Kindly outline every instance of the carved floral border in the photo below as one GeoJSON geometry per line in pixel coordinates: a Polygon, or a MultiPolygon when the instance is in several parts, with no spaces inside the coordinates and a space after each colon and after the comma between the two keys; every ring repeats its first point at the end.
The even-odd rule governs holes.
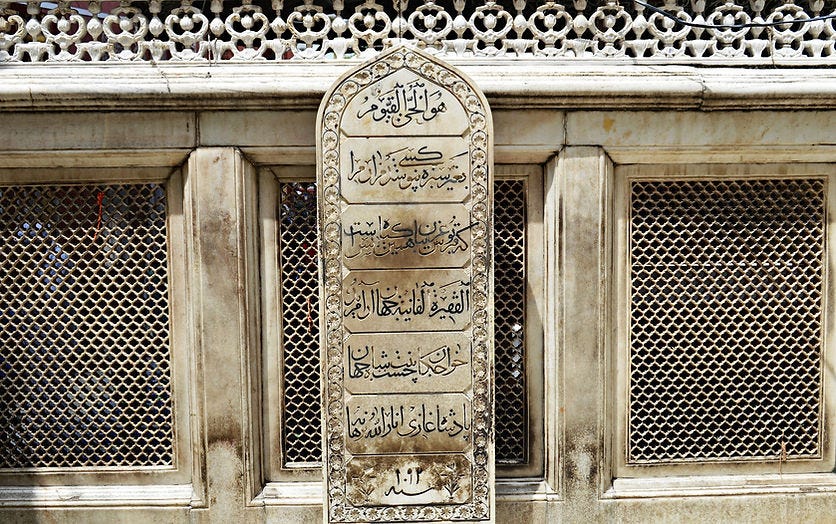
{"type": "Polygon", "coordinates": [[[344,76],[325,96],[318,120],[318,187],[320,206],[319,215],[323,279],[322,312],[323,411],[323,450],[328,522],[354,522],[474,521],[491,519],[491,472],[493,432],[492,416],[493,398],[491,289],[490,198],[491,141],[489,136],[491,123],[489,109],[484,99],[467,79],[424,52],[400,47],[388,51],[344,76]],[[473,498],[466,504],[375,507],[361,508],[350,505],[346,498],[346,467],[349,456],[346,450],[343,417],[344,410],[343,341],[345,336],[342,318],[342,283],[339,155],[339,129],[344,109],[362,88],[405,67],[449,90],[467,110],[470,122],[469,137],[471,180],[471,292],[473,308],[471,329],[473,346],[472,367],[473,393],[472,408],[473,498]]]}

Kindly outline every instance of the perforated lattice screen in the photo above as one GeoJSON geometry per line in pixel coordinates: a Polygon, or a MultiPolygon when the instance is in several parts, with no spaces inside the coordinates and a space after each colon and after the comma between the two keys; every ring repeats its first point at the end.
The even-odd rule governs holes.
{"type": "Polygon", "coordinates": [[[631,273],[630,389],[628,462],[665,462],[689,460],[810,458],[820,454],[822,339],[822,287],[825,203],[824,179],[786,179],[674,181],[634,181],[631,185],[630,251],[631,273]]]}
{"type": "Polygon", "coordinates": [[[515,464],[526,463],[528,435],[527,420],[525,331],[526,279],[526,189],[524,180],[496,180],[494,198],[495,346],[496,459],[498,463],[515,464]]]}
{"type": "Polygon", "coordinates": [[[314,182],[280,183],[279,238],[279,256],[281,288],[283,365],[284,378],[283,459],[285,464],[318,462],[321,458],[320,386],[319,323],[319,295],[317,266],[318,262],[316,217],[317,211],[316,186],[314,182]]]}
{"type": "Polygon", "coordinates": [[[2,278],[0,297],[0,468],[51,467],[156,466],[173,464],[173,425],[170,363],[165,190],[158,184],[97,186],[89,185],[0,187],[0,274],[2,278]]]}

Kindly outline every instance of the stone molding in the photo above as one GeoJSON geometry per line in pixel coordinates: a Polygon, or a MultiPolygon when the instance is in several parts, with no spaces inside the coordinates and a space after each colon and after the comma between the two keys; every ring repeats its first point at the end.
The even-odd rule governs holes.
{"type": "Polygon", "coordinates": [[[188,507],[192,505],[194,488],[190,483],[181,485],[125,486],[28,486],[0,488],[0,507],[36,507],[40,508],[51,507],[100,507],[117,506],[188,507]]]}
{"type": "MultiPolygon", "coordinates": [[[[836,69],[784,69],[702,68],[686,66],[656,66],[607,64],[563,65],[530,60],[524,61],[498,60],[480,63],[450,60],[483,90],[493,108],[624,109],[726,110],[737,109],[814,110],[836,108],[836,69]]],[[[0,111],[114,109],[229,110],[290,108],[315,110],[328,87],[356,61],[338,63],[320,63],[185,65],[170,64],[155,66],[147,64],[99,65],[37,65],[0,68],[0,111]]]]}

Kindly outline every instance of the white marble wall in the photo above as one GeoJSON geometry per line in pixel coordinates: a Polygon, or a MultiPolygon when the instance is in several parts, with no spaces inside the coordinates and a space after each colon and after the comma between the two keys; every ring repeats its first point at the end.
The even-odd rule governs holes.
{"type": "MultiPolygon", "coordinates": [[[[745,175],[749,165],[766,165],[774,171],[832,170],[836,159],[836,116],[833,75],[826,70],[672,69],[617,67],[568,70],[508,63],[494,68],[477,64],[464,68],[487,93],[493,108],[497,164],[535,165],[544,171],[544,357],[545,467],[535,478],[497,481],[497,522],[686,521],[818,522],[836,513],[836,477],[832,474],[697,475],[684,470],[676,478],[640,482],[616,478],[613,467],[613,367],[610,300],[613,181],[622,166],[665,166],[672,174],[708,164],[724,173],[745,175]]],[[[322,493],[318,482],[270,474],[263,437],[262,380],[277,380],[261,370],[260,251],[256,171],[263,166],[294,166],[313,175],[315,108],[324,89],[341,71],[340,66],[253,70],[252,66],[101,69],[68,66],[56,69],[28,68],[0,71],[0,176],[15,182],[91,179],[131,180],[166,177],[173,171],[183,171],[186,239],[187,326],[193,432],[188,436],[194,463],[186,483],[158,483],[148,478],[120,487],[95,476],[74,476],[71,486],[4,477],[0,492],[0,520],[12,522],[136,522],[320,522],[322,493]]],[[[825,409],[834,417],[832,401],[825,409]]]]}

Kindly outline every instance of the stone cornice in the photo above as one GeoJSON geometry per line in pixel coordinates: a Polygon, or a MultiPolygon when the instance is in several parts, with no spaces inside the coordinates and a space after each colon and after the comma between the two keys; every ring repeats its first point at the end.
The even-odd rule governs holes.
{"type": "MultiPolygon", "coordinates": [[[[494,60],[478,62],[471,59],[461,63],[451,62],[471,77],[486,94],[492,106],[498,108],[526,107],[567,109],[692,110],[811,110],[836,108],[836,69],[809,68],[754,69],[750,68],[589,64],[557,64],[540,60],[494,60]]],[[[99,110],[171,110],[316,108],[328,87],[356,61],[338,63],[220,64],[207,65],[149,64],[8,65],[0,68],[0,111],[99,110]]]]}

